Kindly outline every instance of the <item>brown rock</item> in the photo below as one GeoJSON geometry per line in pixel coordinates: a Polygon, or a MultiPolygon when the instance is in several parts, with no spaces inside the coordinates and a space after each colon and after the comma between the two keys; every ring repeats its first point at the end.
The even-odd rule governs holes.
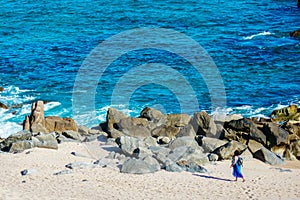
{"type": "Polygon", "coordinates": [[[2,87],[0,87],[0,92],[4,91],[5,89],[2,87]]]}
{"type": "MultiPolygon", "coordinates": [[[[294,31],[290,33],[290,36],[293,37],[300,37],[300,29],[295,31],[294,31]]],[[[300,4],[298,0],[298,7],[300,7],[300,4]]]]}
{"type": "Polygon", "coordinates": [[[30,131],[35,133],[40,132],[46,133],[47,131],[45,127],[44,110],[44,105],[43,101],[37,101],[32,104],[32,111],[30,117],[30,131]]]}
{"type": "Polygon", "coordinates": [[[0,108],[7,109],[8,109],[8,106],[0,102],[0,108]]]}
{"type": "Polygon", "coordinates": [[[62,118],[55,116],[49,116],[45,118],[45,125],[47,132],[54,132],[62,133],[63,131],[72,130],[76,132],[78,132],[77,124],[76,123],[73,119],[69,118],[62,118]]]}

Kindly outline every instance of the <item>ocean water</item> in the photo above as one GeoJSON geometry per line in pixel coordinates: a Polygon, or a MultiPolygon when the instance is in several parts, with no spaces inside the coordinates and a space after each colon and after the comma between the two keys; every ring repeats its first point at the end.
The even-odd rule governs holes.
{"type": "Polygon", "coordinates": [[[289,36],[290,32],[300,28],[300,9],[296,7],[296,0],[276,1],[266,0],[256,1],[235,0],[231,1],[219,0],[206,1],[183,0],[128,0],[120,1],[112,0],[34,1],[30,0],[14,1],[0,1],[0,86],[5,89],[0,95],[0,102],[10,106],[9,110],[0,109],[0,137],[5,137],[22,129],[21,124],[26,115],[30,114],[31,103],[37,100],[44,100],[48,102],[45,106],[45,116],[55,115],[63,117],[72,117],[80,124],[92,127],[105,120],[107,108],[114,107],[132,116],[138,116],[141,110],[146,106],[154,107],[166,113],[178,113],[185,112],[189,114],[201,110],[210,112],[240,113],[246,116],[255,116],[268,117],[273,110],[292,104],[300,104],[300,40],[289,36]],[[200,72],[196,70],[193,63],[186,58],[197,58],[194,47],[185,45],[181,37],[194,41],[203,49],[201,65],[204,71],[200,72]],[[145,41],[145,30],[159,30],[152,43],[159,41],[162,48],[153,48],[150,41],[145,41]],[[114,40],[121,34],[122,42],[110,47],[106,41],[114,40]],[[107,62],[111,54],[118,55],[104,68],[98,67],[107,62]],[[143,31],[128,40],[129,30],[143,31]],[[169,41],[176,44],[174,51],[168,51],[171,47],[164,44],[169,41]],[[89,63],[89,59],[98,53],[97,62],[89,63]],[[136,45],[136,49],[123,50],[132,45],[136,45]],[[103,50],[101,54],[94,50],[100,46],[103,50]]]}

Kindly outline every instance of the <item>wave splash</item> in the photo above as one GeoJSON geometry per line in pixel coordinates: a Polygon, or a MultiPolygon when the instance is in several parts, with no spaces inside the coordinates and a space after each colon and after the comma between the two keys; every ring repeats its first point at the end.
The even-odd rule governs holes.
{"type": "Polygon", "coordinates": [[[265,36],[274,34],[268,31],[266,31],[256,34],[254,34],[250,36],[244,37],[245,40],[250,40],[254,38],[254,37],[261,36],[265,36]]]}

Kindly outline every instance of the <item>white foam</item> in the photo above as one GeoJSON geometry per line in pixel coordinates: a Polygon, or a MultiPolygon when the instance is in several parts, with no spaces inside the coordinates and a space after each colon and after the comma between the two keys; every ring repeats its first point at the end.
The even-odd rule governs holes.
{"type": "Polygon", "coordinates": [[[50,103],[46,103],[44,106],[44,111],[47,111],[52,109],[61,105],[61,103],[59,102],[49,102],[50,103]]]}
{"type": "Polygon", "coordinates": [[[272,35],[272,33],[268,31],[266,31],[256,34],[254,34],[250,36],[244,37],[245,40],[250,40],[254,38],[255,37],[259,36],[263,36],[272,35]]]}
{"type": "Polygon", "coordinates": [[[16,123],[12,122],[0,122],[0,126],[2,127],[0,130],[0,137],[3,138],[7,138],[9,136],[22,130],[22,126],[16,123]]]}

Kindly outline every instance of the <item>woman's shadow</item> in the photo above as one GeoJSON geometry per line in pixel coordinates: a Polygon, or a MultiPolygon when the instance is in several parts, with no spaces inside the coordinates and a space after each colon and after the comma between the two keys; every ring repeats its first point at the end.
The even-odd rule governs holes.
{"type": "Polygon", "coordinates": [[[204,178],[213,179],[222,181],[226,181],[231,182],[235,180],[226,179],[212,176],[204,175],[197,174],[193,174],[193,175],[198,176],[204,178]]]}

